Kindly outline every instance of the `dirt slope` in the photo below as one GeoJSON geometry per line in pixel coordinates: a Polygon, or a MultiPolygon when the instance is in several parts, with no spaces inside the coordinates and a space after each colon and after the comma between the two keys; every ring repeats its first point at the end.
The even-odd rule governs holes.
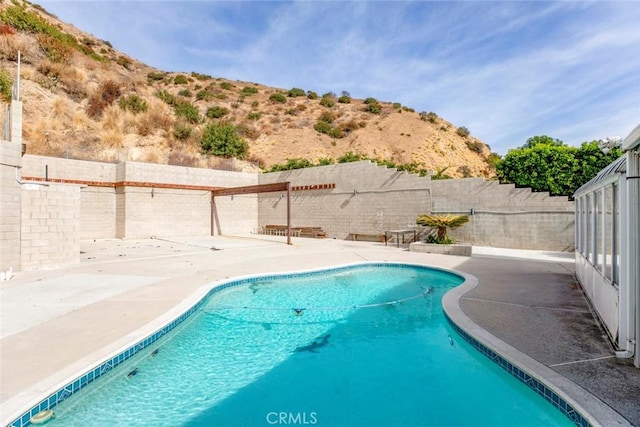
{"type": "Polygon", "coordinates": [[[21,51],[20,98],[24,105],[23,137],[29,153],[110,162],[128,160],[241,170],[257,170],[256,164],[266,169],[291,159],[304,158],[316,163],[320,159],[336,159],[349,152],[399,164],[414,163],[414,168],[443,172],[453,177],[472,176],[494,177],[490,163],[494,156],[486,145],[472,136],[459,135],[457,127],[436,115],[417,112],[407,106],[377,100],[371,109],[371,100],[351,99],[344,93],[310,99],[311,87],[289,93],[291,88],[274,88],[259,84],[203,75],[196,72],[168,73],[152,68],[112,48],[110,44],[57,19],[39,6],[0,2],[0,66],[5,77],[13,80],[17,74],[17,55],[21,51]],[[202,132],[209,123],[220,121],[234,125],[249,145],[246,162],[203,154],[201,148],[202,132]],[[176,104],[195,106],[198,118],[176,113],[176,104]],[[321,116],[335,132],[333,136],[315,130],[321,116]],[[23,20],[37,28],[23,28],[16,23],[17,10],[23,20]],[[131,108],[134,98],[146,105],[145,111],[131,108]],[[226,114],[219,118],[210,110],[215,107],[226,114]]]}

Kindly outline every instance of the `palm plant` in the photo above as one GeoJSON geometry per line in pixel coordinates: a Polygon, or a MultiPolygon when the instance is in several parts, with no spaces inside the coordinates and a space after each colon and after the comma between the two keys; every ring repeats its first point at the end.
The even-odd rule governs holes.
{"type": "Polygon", "coordinates": [[[437,214],[434,215],[430,214],[424,214],[417,217],[416,224],[429,227],[436,230],[436,236],[432,239],[434,243],[452,243],[452,241],[447,235],[448,229],[456,229],[469,221],[468,215],[437,214]]]}

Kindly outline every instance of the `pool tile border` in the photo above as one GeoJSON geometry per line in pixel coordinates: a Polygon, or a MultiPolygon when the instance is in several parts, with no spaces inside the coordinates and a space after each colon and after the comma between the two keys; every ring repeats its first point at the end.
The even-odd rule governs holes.
{"type": "Polygon", "coordinates": [[[559,410],[577,426],[631,426],[630,422],[595,396],[550,368],[518,350],[496,337],[478,325],[465,314],[460,306],[460,300],[470,291],[478,285],[478,280],[473,276],[465,273],[457,272],[467,279],[463,284],[448,291],[443,297],[442,304],[445,316],[449,323],[460,336],[482,354],[539,395],[559,410]]]}
{"type": "MultiPolygon", "coordinates": [[[[174,329],[199,309],[206,301],[212,295],[230,287],[275,279],[309,277],[324,274],[329,271],[336,272],[362,267],[389,266],[399,268],[426,268],[426,266],[413,264],[376,262],[370,262],[345,265],[336,267],[288,273],[280,273],[236,278],[225,282],[212,284],[213,286],[201,299],[184,312],[154,333],[141,340],[96,366],[69,383],[55,391],[8,424],[11,427],[25,427],[31,425],[31,418],[42,411],[52,409],[59,404],[143,350],[151,346],[174,329]]],[[[448,270],[432,267],[427,267],[447,272],[455,276],[460,276],[448,270]]]]}
{"type": "Polygon", "coordinates": [[[577,426],[586,427],[594,426],[577,410],[569,403],[533,375],[521,369],[481,343],[462,329],[445,313],[447,319],[457,333],[477,350],[518,380],[527,386],[559,410],[577,426]]]}
{"type": "MultiPolygon", "coordinates": [[[[465,279],[464,283],[453,290],[460,288],[469,282],[471,277],[477,286],[477,280],[471,276],[439,267],[408,263],[386,262],[365,262],[314,270],[243,277],[212,284],[212,288],[197,302],[181,314],[154,333],[146,337],[91,369],[43,399],[8,425],[12,427],[25,427],[31,425],[30,419],[38,413],[53,408],[143,350],[149,347],[178,326],[194,313],[214,294],[230,287],[275,279],[309,277],[330,272],[339,272],[361,267],[427,268],[442,271],[465,279]]],[[[579,411],[562,397],[530,373],[513,364],[496,352],[484,345],[454,322],[445,308],[445,315],[449,322],[459,334],[477,350],[490,359],[533,390],[558,409],[578,426],[590,427],[594,425],[579,411]]]]}

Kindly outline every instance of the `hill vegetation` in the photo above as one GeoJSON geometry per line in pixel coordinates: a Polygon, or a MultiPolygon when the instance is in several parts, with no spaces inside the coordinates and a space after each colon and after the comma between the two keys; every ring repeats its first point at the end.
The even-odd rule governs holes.
{"type": "Polygon", "coordinates": [[[0,0],[0,96],[5,102],[11,99],[11,87],[17,72],[17,57],[21,52],[20,97],[24,105],[23,138],[32,154],[111,162],[127,160],[238,170],[278,170],[366,158],[386,165],[424,174],[431,170],[438,177],[495,177],[494,163],[498,156],[464,126],[455,126],[433,112],[417,112],[410,107],[373,98],[355,99],[347,92],[318,94],[310,88],[276,88],[193,72],[167,72],[153,68],[114,49],[112,45],[59,20],[38,5],[25,2],[0,0]]]}

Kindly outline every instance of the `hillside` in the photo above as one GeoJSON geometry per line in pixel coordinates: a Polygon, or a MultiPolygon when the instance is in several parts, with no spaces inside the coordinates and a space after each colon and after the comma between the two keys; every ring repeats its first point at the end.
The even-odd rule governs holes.
{"type": "Polygon", "coordinates": [[[495,156],[485,144],[433,113],[419,112],[396,103],[370,99],[351,99],[347,92],[315,94],[312,88],[275,88],[252,82],[245,82],[191,72],[165,72],[146,65],[114,49],[110,44],[59,20],[37,5],[22,2],[20,7],[5,1],[0,3],[0,83],[16,76],[18,51],[22,52],[20,97],[24,105],[23,138],[30,154],[35,154],[112,162],[126,160],[229,169],[256,170],[255,164],[267,169],[291,159],[304,158],[314,163],[335,160],[349,152],[398,164],[413,163],[416,168],[443,172],[453,177],[473,176],[494,177],[490,161],[495,156]],[[248,163],[201,153],[203,132],[210,123],[231,123],[248,144],[248,150],[243,157],[248,163]]]}

